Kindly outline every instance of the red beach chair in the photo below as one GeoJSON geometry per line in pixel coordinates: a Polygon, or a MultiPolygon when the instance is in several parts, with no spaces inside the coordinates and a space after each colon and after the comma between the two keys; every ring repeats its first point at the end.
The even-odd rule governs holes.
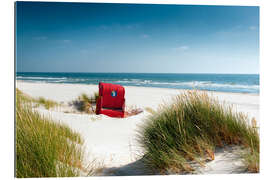
{"type": "Polygon", "coordinates": [[[104,114],[111,117],[124,117],[125,111],[125,88],[120,85],[112,84],[108,83],[104,83],[100,82],[99,85],[99,97],[97,101],[96,108],[96,114],[104,114]]]}

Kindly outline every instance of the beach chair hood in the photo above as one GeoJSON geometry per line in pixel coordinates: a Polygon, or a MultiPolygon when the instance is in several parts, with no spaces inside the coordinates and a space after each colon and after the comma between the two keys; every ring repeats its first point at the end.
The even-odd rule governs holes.
{"type": "Polygon", "coordinates": [[[123,86],[115,84],[105,83],[100,82],[99,85],[99,97],[97,101],[96,110],[96,114],[103,114],[107,115],[111,117],[124,117],[125,109],[125,90],[123,86]]]}

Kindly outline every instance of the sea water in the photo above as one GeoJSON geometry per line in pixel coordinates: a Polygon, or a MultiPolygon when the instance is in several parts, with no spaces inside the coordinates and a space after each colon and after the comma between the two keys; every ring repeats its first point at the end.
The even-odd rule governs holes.
{"type": "Polygon", "coordinates": [[[125,86],[153,87],[160,88],[189,89],[196,89],[212,91],[230,92],[247,93],[254,93],[259,94],[259,74],[185,74],[163,73],[56,73],[34,72],[16,72],[16,79],[31,82],[58,83],[81,84],[92,84],[96,85],[100,82],[112,83],[119,84],[125,86]]]}

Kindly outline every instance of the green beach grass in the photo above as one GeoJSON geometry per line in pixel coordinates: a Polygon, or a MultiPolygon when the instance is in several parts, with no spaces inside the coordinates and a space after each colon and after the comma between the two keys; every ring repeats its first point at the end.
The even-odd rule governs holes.
{"type": "Polygon", "coordinates": [[[60,105],[58,102],[48,99],[47,99],[43,97],[34,98],[21,92],[20,90],[16,89],[16,94],[19,96],[20,100],[28,103],[32,103],[36,106],[42,105],[43,106],[48,110],[52,108],[56,107],[60,105]]]}
{"type": "Polygon", "coordinates": [[[79,134],[73,131],[66,126],[54,122],[49,119],[42,116],[37,112],[32,109],[33,98],[25,95],[16,88],[16,178],[37,177],[69,177],[80,176],[81,172],[87,173],[92,170],[85,168],[83,161],[84,157],[84,152],[82,146],[83,140],[79,134]]]}
{"type": "Polygon", "coordinates": [[[174,98],[172,105],[164,104],[159,110],[155,112],[147,119],[145,124],[141,128],[138,135],[138,141],[144,150],[144,161],[147,166],[162,173],[171,172],[179,173],[190,172],[194,170],[190,163],[195,162],[203,166],[207,159],[214,160],[215,147],[223,147],[227,145],[238,145],[244,148],[243,160],[249,172],[259,172],[259,134],[256,128],[247,124],[247,118],[244,114],[233,111],[232,107],[221,104],[218,100],[208,96],[205,92],[193,91],[189,91],[174,98]]]}
{"type": "Polygon", "coordinates": [[[93,104],[96,104],[97,100],[99,96],[99,93],[97,92],[93,93],[95,94],[90,95],[90,96],[84,93],[83,92],[80,96],[79,95],[77,99],[72,102],[72,103],[75,107],[75,108],[81,112],[84,112],[90,114],[94,114],[95,112],[95,110],[93,104]]]}
{"type": "Polygon", "coordinates": [[[55,107],[59,106],[59,103],[56,102],[52,100],[46,99],[44,97],[40,97],[36,99],[33,101],[40,105],[43,105],[47,110],[55,107]]]}

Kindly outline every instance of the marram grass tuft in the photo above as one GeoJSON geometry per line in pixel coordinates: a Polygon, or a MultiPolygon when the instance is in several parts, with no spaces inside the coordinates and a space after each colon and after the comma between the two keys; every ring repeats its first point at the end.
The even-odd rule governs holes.
{"type": "Polygon", "coordinates": [[[208,96],[205,92],[195,91],[188,91],[175,97],[172,104],[165,104],[157,111],[148,117],[145,124],[140,129],[138,137],[139,144],[144,148],[144,161],[148,167],[161,172],[170,172],[179,173],[190,172],[194,170],[189,162],[196,162],[204,166],[205,160],[214,160],[214,155],[215,147],[223,147],[226,145],[238,145],[243,147],[247,150],[243,158],[249,172],[259,172],[259,136],[257,129],[247,124],[247,117],[241,113],[234,112],[231,106],[221,104],[218,100],[208,96]]]}
{"type": "Polygon", "coordinates": [[[82,147],[83,141],[80,135],[66,126],[56,123],[34,111],[32,108],[33,98],[26,96],[20,91],[16,89],[16,178],[39,177],[69,177],[80,176],[82,172],[86,174],[93,170],[89,168],[86,168],[84,161],[84,152],[82,147]]]}

